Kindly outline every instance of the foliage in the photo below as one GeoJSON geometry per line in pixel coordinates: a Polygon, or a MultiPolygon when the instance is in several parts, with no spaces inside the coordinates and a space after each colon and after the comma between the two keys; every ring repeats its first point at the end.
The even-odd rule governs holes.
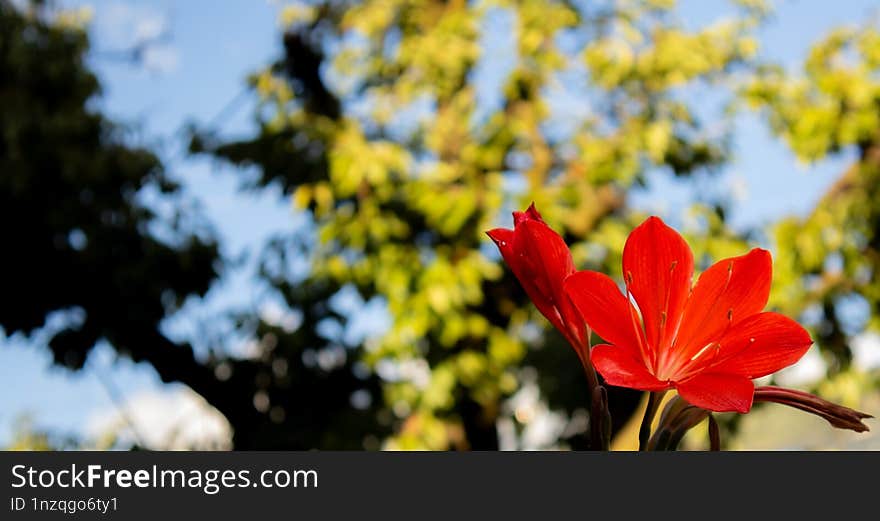
{"type": "Polygon", "coordinates": [[[866,330],[877,332],[880,328],[880,280],[877,276],[880,263],[880,158],[880,32],[876,26],[867,25],[860,28],[844,28],[834,31],[813,47],[800,75],[786,74],[780,67],[766,67],[742,89],[743,99],[766,115],[773,129],[802,161],[819,161],[833,155],[846,153],[855,157],[853,164],[843,172],[807,217],[785,219],[774,225],[772,232],[777,246],[776,268],[777,272],[773,302],[790,313],[802,313],[813,327],[817,343],[824,351],[832,374],[848,369],[852,356],[850,345],[852,337],[866,330]]]}
{"type": "Polygon", "coordinates": [[[58,362],[73,368],[81,367],[89,350],[103,338],[136,357],[145,346],[169,344],[156,329],[161,319],[187,295],[204,293],[216,275],[213,264],[217,257],[216,246],[211,238],[197,235],[182,212],[161,221],[140,199],[145,191],[174,198],[178,188],[163,172],[157,158],[146,149],[123,146],[120,129],[86,107],[89,99],[98,93],[98,81],[82,62],[88,43],[84,33],[62,24],[50,25],[34,14],[23,15],[5,1],[0,6],[0,87],[5,105],[0,118],[0,171],[0,215],[7,244],[14,245],[15,252],[5,256],[2,284],[5,296],[0,306],[3,327],[9,332],[29,332],[43,325],[49,313],[69,311],[72,315],[48,342],[58,362]],[[160,240],[148,231],[162,226],[167,240],[160,240]]]}
{"type": "MultiPolygon", "coordinates": [[[[535,201],[553,226],[574,242],[578,265],[615,272],[626,231],[639,217],[626,209],[626,195],[653,169],[669,169],[682,176],[713,169],[727,158],[726,125],[706,127],[687,93],[710,85],[720,90],[737,70],[747,70],[756,45],[752,33],[761,13],[747,8],[741,16],[689,32],[676,22],[669,2],[620,2],[592,5],[531,1],[423,2],[378,0],[369,2],[296,4],[285,10],[285,58],[253,76],[252,84],[262,103],[257,112],[261,132],[249,140],[221,143],[205,131],[193,137],[193,151],[206,151],[237,164],[260,166],[261,184],[280,183],[292,197],[296,208],[312,217],[319,240],[310,251],[312,278],[355,287],[365,300],[381,297],[392,320],[388,331],[369,341],[364,358],[372,368],[384,363],[429,368],[428,377],[402,376],[384,382],[384,399],[397,417],[389,448],[495,448],[505,402],[523,383],[523,364],[538,366],[544,395],[570,415],[585,405],[577,360],[555,333],[530,334],[543,326],[512,277],[502,269],[482,232],[508,220],[509,211],[535,201]],[[494,38],[509,38],[510,48],[488,50],[494,38]],[[559,107],[553,99],[572,92],[576,95],[559,107]]],[[[736,237],[718,233],[709,247],[713,253],[741,244],[736,237]]],[[[582,431],[576,430],[567,437],[570,446],[582,446],[582,431]]],[[[626,407],[615,418],[631,414],[637,395],[629,394],[626,407]]],[[[706,208],[709,224],[715,211],[706,208]]]]}
{"type": "MultiPolygon", "coordinates": [[[[0,324],[7,334],[28,334],[42,328],[57,363],[79,370],[95,345],[104,341],[121,355],[151,364],[163,380],[185,382],[225,415],[233,426],[237,448],[362,448],[363,433],[382,436],[368,403],[359,409],[350,407],[351,393],[377,388],[376,378],[352,376],[353,356],[335,365],[318,364],[304,354],[334,344],[317,333],[319,321],[333,318],[328,300],[340,287],[332,282],[310,281],[286,292],[294,303],[301,302],[304,326],[291,334],[257,319],[246,320],[247,328],[261,338],[262,354],[252,360],[232,357],[226,344],[212,353],[196,353],[192,345],[167,338],[160,326],[189,298],[205,295],[223,266],[215,239],[204,221],[190,206],[155,154],[142,147],[127,145],[125,132],[90,106],[100,86],[85,62],[89,39],[66,15],[54,19],[39,1],[22,11],[6,0],[0,0],[0,167],[0,214],[7,246],[0,282],[5,293],[0,306],[0,324]]],[[[285,251],[275,256],[267,249],[267,265],[296,253],[288,240],[285,251]]]]}
{"type": "MultiPolygon", "coordinates": [[[[277,325],[252,314],[234,315],[239,335],[256,341],[256,354],[248,359],[231,356],[231,337],[218,335],[207,354],[163,336],[160,326],[189,297],[204,296],[225,265],[214,238],[152,151],[131,144],[122,130],[89,106],[100,86],[84,62],[89,40],[70,17],[48,18],[36,2],[24,12],[0,0],[0,171],[0,211],[16,255],[7,255],[0,323],[8,334],[33,332],[54,315],[64,318],[49,344],[58,362],[80,368],[96,342],[105,341],[123,355],[150,363],[165,381],[183,381],[226,415],[235,430],[235,448],[497,448],[500,424],[522,434],[534,415],[522,399],[533,390],[566,420],[550,445],[584,448],[586,387],[577,357],[535,311],[511,273],[505,269],[483,231],[510,224],[509,213],[534,201],[572,248],[576,265],[619,277],[620,253],[628,231],[644,218],[628,200],[653,172],[668,171],[682,179],[709,178],[731,159],[732,101],[758,108],[797,155],[808,162],[854,151],[857,159],[806,218],[784,220],[773,227],[775,277],[770,306],[805,320],[835,373],[848,367],[852,336],[878,327],[878,145],[880,36],[871,26],[837,31],[815,47],[800,78],[758,60],[756,30],[769,11],[761,0],[739,0],[735,16],[690,29],[678,19],[674,0],[626,0],[597,2],[381,0],[294,3],[283,9],[283,55],[248,80],[259,104],[254,116],[260,131],[242,140],[223,140],[210,128],[194,130],[190,149],[259,171],[242,188],[282,187],[310,227],[266,244],[259,275],[283,297],[298,327],[277,325]],[[391,326],[376,337],[352,340],[326,331],[344,331],[351,317],[333,304],[340,294],[352,291],[385,309],[391,326]],[[863,321],[846,320],[853,302],[868,308],[863,321]],[[290,266],[307,257],[306,273],[290,266]]],[[[754,236],[728,228],[726,201],[706,198],[687,210],[686,232],[701,270],[717,259],[745,252],[754,236]]],[[[619,432],[641,397],[635,392],[612,388],[614,430],[619,432]]]]}

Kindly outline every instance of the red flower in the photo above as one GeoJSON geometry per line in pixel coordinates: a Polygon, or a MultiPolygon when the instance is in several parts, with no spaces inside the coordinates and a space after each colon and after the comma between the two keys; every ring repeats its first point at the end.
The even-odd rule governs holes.
{"type": "Polygon", "coordinates": [[[562,289],[564,280],[575,271],[571,254],[562,237],[549,227],[532,204],[525,212],[513,212],[514,230],[499,228],[486,232],[498,247],[505,261],[538,309],[565,337],[578,353],[584,363],[589,364],[588,334],[583,320],[562,289]]]}
{"type": "Polygon", "coordinates": [[[624,248],[622,264],[627,297],[622,294],[612,279],[600,273],[589,271],[578,272],[567,279],[565,289],[588,325],[608,343],[593,347],[592,363],[608,384],[649,391],[658,391],[673,388],[691,404],[712,411],[749,412],[753,401],[754,387],[752,379],[773,373],[798,361],[812,344],[808,333],[794,321],[778,313],[762,312],[768,300],[772,270],[770,253],[756,248],[745,255],[720,261],[703,272],[695,286],[691,286],[694,268],[693,254],[681,236],[656,217],[651,217],[631,233],[624,248]],[[631,295],[638,310],[630,301],[631,295]]]}

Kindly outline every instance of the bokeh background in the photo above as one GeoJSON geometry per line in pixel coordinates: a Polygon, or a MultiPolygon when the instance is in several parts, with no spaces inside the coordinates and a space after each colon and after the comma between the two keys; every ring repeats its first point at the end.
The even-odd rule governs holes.
{"type": "MultiPolygon", "coordinates": [[[[532,202],[572,246],[577,266],[619,275],[621,247],[630,229],[649,214],[658,214],[685,234],[697,254],[698,267],[761,245],[775,255],[771,307],[801,320],[817,342],[801,362],[765,381],[808,390],[880,417],[880,13],[870,0],[804,0],[436,1],[94,0],[0,0],[0,218],[4,237],[0,275],[0,448],[217,449],[580,449],[586,445],[585,383],[576,355],[530,304],[483,231],[512,224],[510,212],[532,202]]],[[[817,417],[764,404],[746,416],[721,415],[724,445],[731,449],[880,449],[880,424],[864,435],[834,430],[817,417]]],[[[613,388],[614,448],[632,448],[641,394],[613,388]]],[[[684,447],[706,448],[705,428],[695,428],[684,447]]]]}

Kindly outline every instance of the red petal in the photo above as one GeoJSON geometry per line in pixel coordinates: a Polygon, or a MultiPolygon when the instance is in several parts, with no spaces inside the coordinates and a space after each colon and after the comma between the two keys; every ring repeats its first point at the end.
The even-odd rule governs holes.
{"type": "Polygon", "coordinates": [[[682,312],[691,287],[694,267],[692,251],[681,236],[657,217],[650,217],[629,235],[623,253],[623,269],[628,288],[634,297],[642,315],[648,342],[656,352],[663,351],[671,341],[680,321],[682,312]]]}
{"type": "Polygon", "coordinates": [[[804,355],[811,345],[812,341],[807,331],[796,322],[780,313],[766,312],[746,318],[734,325],[728,333],[721,338],[719,356],[720,362],[712,366],[712,372],[730,373],[750,378],[757,378],[770,374],[795,363],[804,355]]]}
{"type": "Polygon", "coordinates": [[[682,318],[682,323],[675,342],[676,347],[674,355],[679,361],[687,361],[709,342],[717,338],[728,327],[733,323],[760,312],[764,309],[769,296],[772,273],[772,260],[768,251],[761,249],[753,249],[747,255],[720,260],[701,274],[686,305],[682,318]]]}
{"type": "Polygon", "coordinates": [[[510,229],[501,228],[498,228],[487,231],[486,233],[493,241],[499,249],[506,260],[506,255],[509,254],[512,247],[513,235],[514,231],[510,229]]]}
{"type": "Polygon", "coordinates": [[[516,251],[519,255],[520,259],[528,265],[531,272],[542,275],[546,278],[543,282],[553,289],[554,299],[562,294],[562,288],[565,278],[575,271],[572,257],[569,248],[560,235],[554,231],[542,221],[527,220],[516,226],[514,233],[514,242],[516,251]]]}
{"type": "Polygon", "coordinates": [[[563,283],[566,277],[575,271],[570,251],[561,236],[544,223],[532,205],[526,212],[514,212],[516,224],[514,230],[500,228],[491,230],[487,233],[497,245],[505,261],[537,308],[569,341],[578,350],[585,345],[586,336],[585,325],[583,320],[563,291],[563,283]]]}
{"type": "Polygon", "coordinates": [[[617,386],[649,391],[656,391],[666,389],[670,387],[668,383],[657,380],[647,369],[641,357],[635,348],[623,345],[613,346],[605,344],[601,344],[593,347],[591,354],[591,359],[595,368],[603,377],[607,384],[617,386]]]}
{"type": "Polygon", "coordinates": [[[536,220],[542,222],[544,222],[540,214],[535,207],[534,202],[532,202],[525,212],[514,211],[513,216],[515,225],[517,225],[524,221],[529,220],[536,220]]]}
{"type": "Polygon", "coordinates": [[[692,405],[705,409],[717,412],[732,412],[747,413],[752,405],[754,393],[754,383],[746,377],[734,375],[713,373],[701,374],[684,382],[675,384],[680,396],[692,405]]]}
{"type": "Polygon", "coordinates": [[[540,311],[572,342],[580,345],[586,336],[584,322],[564,292],[563,285],[565,279],[575,271],[573,260],[569,249],[561,236],[540,220],[525,220],[516,226],[514,233],[514,241],[517,259],[523,274],[517,274],[521,282],[540,311]],[[544,301],[536,300],[535,294],[540,294],[544,301]],[[531,278],[531,283],[524,280],[531,278]],[[535,286],[530,290],[529,285],[535,286]]]}
{"type": "Polygon", "coordinates": [[[636,311],[619,289],[615,282],[604,274],[592,271],[580,271],[571,275],[565,280],[564,289],[583,319],[602,339],[611,344],[638,347],[644,344],[643,334],[636,311]]]}

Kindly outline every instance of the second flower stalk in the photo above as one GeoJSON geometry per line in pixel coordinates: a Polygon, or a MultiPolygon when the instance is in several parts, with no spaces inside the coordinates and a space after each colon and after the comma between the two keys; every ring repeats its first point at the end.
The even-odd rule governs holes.
{"type": "Polygon", "coordinates": [[[607,450],[610,445],[610,416],[606,391],[600,383],[591,360],[590,329],[564,290],[564,281],[576,271],[571,253],[563,238],[546,224],[532,203],[525,212],[513,211],[514,229],[497,228],[486,232],[499,249],[504,260],[518,280],[536,307],[566,339],[575,351],[587,376],[590,407],[590,447],[595,450],[607,450]]]}

